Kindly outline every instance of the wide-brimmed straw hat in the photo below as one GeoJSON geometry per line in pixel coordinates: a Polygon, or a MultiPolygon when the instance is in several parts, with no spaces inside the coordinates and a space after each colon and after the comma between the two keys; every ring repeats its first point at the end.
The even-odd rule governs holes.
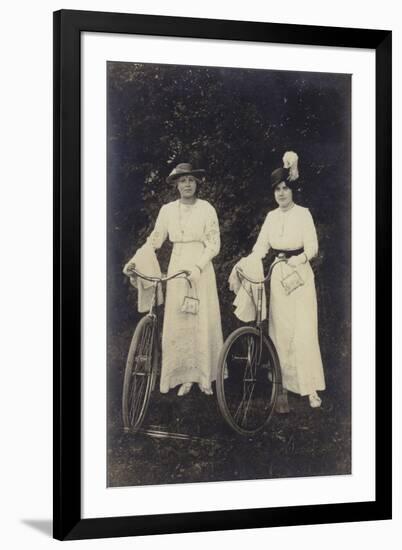
{"type": "Polygon", "coordinates": [[[176,179],[182,176],[188,175],[192,175],[198,178],[205,174],[205,169],[193,169],[191,163],[181,163],[176,166],[169,175],[166,179],[167,183],[170,183],[176,179]]]}

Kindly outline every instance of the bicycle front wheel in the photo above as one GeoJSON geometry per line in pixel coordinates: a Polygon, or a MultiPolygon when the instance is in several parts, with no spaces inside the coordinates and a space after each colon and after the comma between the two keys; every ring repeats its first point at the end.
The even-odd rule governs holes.
{"type": "Polygon", "coordinates": [[[134,432],[138,431],[143,421],[147,411],[149,403],[151,391],[154,385],[156,374],[154,363],[156,359],[156,353],[154,341],[154,332],[155,328],[153,318],[146,316],[141,319],[136,328],[130,346],[126,364],[123,387],[122,400],[122,410],[123,422],[125,431],[134,432]]]}
{"type": "Polygon", "coordinates": [[[274,345],[268,336],[260,337],[260,333],[255,327],[243,327],[236,330],[227,338],[221,351],[219,359],[216,385],[218,402],[222,415],[228,423],[237,433],[248,436],[256,434],[266,426],[273,412],[281,382],[281,374],[279,360],[274,345]]]}

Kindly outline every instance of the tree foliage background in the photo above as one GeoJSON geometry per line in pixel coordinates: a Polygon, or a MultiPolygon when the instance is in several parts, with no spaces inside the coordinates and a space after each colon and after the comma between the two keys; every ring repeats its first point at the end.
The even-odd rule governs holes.
{"type": "MultiPolygon", "coordinates": [[[[220,223],[222,247],[214,262],[218,283],[224,336],[228,335],[235,323],[232,312],[233,296],[228,289],[227,278],[235,262],[251,250],[267,212],[276,207],[269,182],[270,171],[281,166],[284,152],[292,149],[299,154],[300,188],[295,201],[310,208],[316,224],[320,248],[319,256],[314,262],[318,295],[320,339],[328,390],[337,393],[348,403],[350,384],[351,177],[351,75],[338,74],[109,62],[107,67],[108,105],[108,296],[109,400],[119,402],[124,359],[131,333],[139,317],[136,311],[136,294],[122,273],[122,266],[144,242],[152,229],[161,204],[177,199],[176,187],[166,184],[166,177],[178,162],[188,162],[207,171],[206,179],[199,187],[199,196],[208,200],[216,209],[220,223]],[[117,346],[121,351],[121,359],[114,352],[117,346]]],[[[171,252],[166,243],[159,257],[165,269],[171,252]]]]}

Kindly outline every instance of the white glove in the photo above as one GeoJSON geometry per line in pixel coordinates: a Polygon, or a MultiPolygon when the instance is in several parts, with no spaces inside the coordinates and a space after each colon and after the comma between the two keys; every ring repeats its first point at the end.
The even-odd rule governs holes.
{"type": "Polygon", "coordinates": [[[201,274],[201,270],[198,266],[194,265],[189,271],[190,271],[189,279],[191,283],[197,283],[200,278],[201,274]]]}
{"type": "Polygon", "coordinates": [[[123,269],[123,273],[127,276],[131,278],[133,277],[133,275],[131,271],[134,267],[135,269],[135,264],[132,258],[130,261],[126,263],[123,269]]]}
{"type": "Polygon", "coordinates": [[[304,254],[306,253],[303,253],[296,256],[291,256],[287,261],[287,263],[290,267],[295,268],[302,264],[306,263],[307,261],[307,256],[304,254]]]}

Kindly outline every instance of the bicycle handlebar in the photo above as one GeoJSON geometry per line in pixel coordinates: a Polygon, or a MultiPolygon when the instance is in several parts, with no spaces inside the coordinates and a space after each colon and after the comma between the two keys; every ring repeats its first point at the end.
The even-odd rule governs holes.
{"type": "MultiPolygon", "coordinates": [[[[141,278],[150,282],[166,282],[175,278],[184,276],[187,280],[191,272],[187,270],[182,270],[175,273],[169,276],[161,277],[156,277],[148,276],[136,270],[134,265],[128,269],[123,272],[129,277],[136,276],[141,278]]],[[[278,257],[271,265],[267,275],[263,280],[259,281],[249,278],[240,267],[236,267],[237,274],[252,284],[263,284],[267,282],[271,277],[273,269],[275,266],[282,262],[287,262],[287,259],[281,253],[278,257]]]]}
{"type": "Polygon", "coordinates": [[[164,282],[168,281],[177,277],[183,276],[186,278],[188,278],[190,274],[190,271],[186,270],[179,271],[170,276],[160,277],[156,277],[148,276],[140,272],[135,269],[135,264],[128,269],[124,271],[125,275],[130,277],[137,276],[141,278],[150,282],[164,282]]]}
{"type": "Polygon", "coordinates": [[[269,281],[271,277],[274,267],[280,263],[285,262],[286,264],[287,260],[286,258],[283,254],[279,254],[277,258],[271,265],[269,269],[268,273],[264,279],[260,281],[249,278],[239,266],[235,268],[238,275],[239,276],[243,278],[252,284],[263,284],[269,281]]]}

